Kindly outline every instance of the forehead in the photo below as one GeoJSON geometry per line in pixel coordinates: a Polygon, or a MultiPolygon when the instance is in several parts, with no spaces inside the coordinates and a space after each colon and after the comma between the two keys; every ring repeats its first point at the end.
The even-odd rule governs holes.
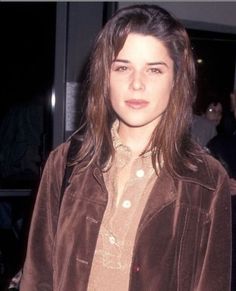
{"type": "Polygon", "coordinates": [[[155,58],[159,57],[166,58],[170,58],[168,51],[163,42],[157,38],[153,36],[149,35],[145,35],[133,33],[129,33],[125,41],[123,46],[119,52],[116,58],[128,56],[133,57],[138,57],[155,58]]]}

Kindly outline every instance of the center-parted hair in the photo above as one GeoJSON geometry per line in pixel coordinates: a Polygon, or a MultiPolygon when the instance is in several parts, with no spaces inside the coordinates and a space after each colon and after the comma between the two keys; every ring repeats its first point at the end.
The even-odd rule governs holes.
{"type": "Polygon", "coordinates": [[[109,159],[114,156],[114,150],[111,135],[111,126],[116,117],[111,105],[109,95],[109,87],[110,71],[112,62],[122,48],[129,33],[135,33],[155,37],[163,43],[174,63],[174,81],[168,105],[152,135],[149,146],[152,151],[152,159],[154,167],[163,160],[165,166],[169,173],[173,175],[181,175],[183,167],[195,170],[194,160],[197,155],[197,151],[189,136],[189,129],[192,118],[192,106],[195,100],[195,81],[196,77],[195,64],[188,35],[183,25],[174,17],[165,10],[155,5],[147,5],[146,4],[126,7],[117,11],[113,17],[108,21],[96,39],[90,58],[88,74],[86,82],[86,105],[85,120],[83,138],[83,143],[77,158],[83,169],[93,163],[104,169],[109,159]]]}

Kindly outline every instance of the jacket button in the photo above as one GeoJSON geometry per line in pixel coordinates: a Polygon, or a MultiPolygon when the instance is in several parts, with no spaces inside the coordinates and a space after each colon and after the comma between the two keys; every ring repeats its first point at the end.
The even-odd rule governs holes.
{"type": "Polygon", "coordinates": [[[135,266],[134,269],[135,274],[136,273],[140,271],[140,266],[135,266]]]}

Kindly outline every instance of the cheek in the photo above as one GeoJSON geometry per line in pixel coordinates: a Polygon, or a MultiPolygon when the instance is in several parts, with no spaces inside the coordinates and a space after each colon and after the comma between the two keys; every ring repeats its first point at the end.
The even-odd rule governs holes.
{"type": "Polygon", "coordinates": [[[159,98],[160,96],[160,101],[163,100],[163,103],[168,103],[172,90],[172,82],[162,82],[164,83],[159,82],[152,88],[152,92],[155,94],[158,94],[159,98]]]}
{"type": "Polygon", "coordinates": [[[168,106],[170,98],[170,96],[168,94],[164,97],[166,98],[161,98],[159,105],[161,109],[162,110],[166,110],[166,109],[168,106]]]}
{"type": "Polygon", "coordinates": [[[110,89],[110,100],[111,104],[113,104],[117,98],[116,94],[117,96],[117,92],[114,87],[111,86],[110,89]]]}
{"type": "Polygon", "coordinates": [[[113,86],[111,86],[110,89],[110,102],[113,109],[115,110],[118,104],[120,99],[118,89],[113,86]]]}
{"type": "Polygon", "coordinates": [[[109,91],[111,102],[112,100],[114,101],[118,101],[124,94],[123,95],[124,89],[124,85],[120,84],[122,83],[114,82],[110,82],[110,87],[109,91]]]}
{"type": "Polygon", "coordinates": [[[169,103],[171,96],[172,88],[172,84],[168,84],[168,86],[165,86],[160,89],[159,87],[159,91],[155,91],[159,93],[158,95],[159,99],[157,102],[157,106],[160,106],[161,109],[164,110],[166,109],[169,103]]]}

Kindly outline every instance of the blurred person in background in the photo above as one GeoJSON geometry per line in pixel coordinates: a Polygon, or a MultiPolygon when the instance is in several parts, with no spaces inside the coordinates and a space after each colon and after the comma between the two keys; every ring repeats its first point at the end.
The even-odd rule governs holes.
{"type": "Polygon", "coordinates": [[[221,121],[223,108],[222,109],[222,105],[220,102],[216,101],[217,102],[213,102],[209,103],[203,113],[199,115],[197,114],[193,114],[193,120],[191,128],[191,134],[194,140],[203,147],[206,148],[207,145],[209,141],[217,135],[217,127],[221,121]]]}

